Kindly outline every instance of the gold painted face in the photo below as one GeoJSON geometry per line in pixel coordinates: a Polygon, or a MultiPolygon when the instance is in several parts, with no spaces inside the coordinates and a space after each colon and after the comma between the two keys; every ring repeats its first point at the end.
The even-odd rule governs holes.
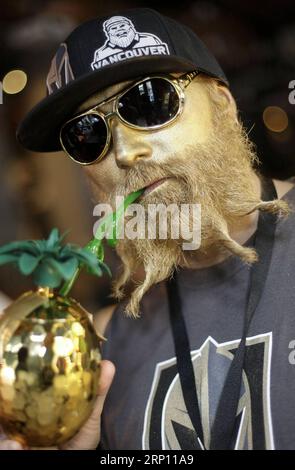
{"type": "MultiPolygon", "coordinates": [[[[109,123],[111,130],[112,140],[108,152],[101,161],[83,168],[91,182],[92,189],[97,201],[107,200],[109,194],[115,192],[118,184],[121,188],[128,175],[128,170],[143,168],[143,174],[145,165],[154,167],[158,164],[162,167],[170,164],[169,159],[170,155],[177,155],[181,158],[184,146],[205,143],[209,136],[212,129],[212,121],[210,101],[204,85],[196,78],[185,90],[185,99],[183,109],[179,116],[171,123],[159,129],[141,130],[132,128],[114,116],[109,123]]],[[[79,108],[76,112],[83,112],[99,103],[104,101],[125,89],[131,82],[123,82],[98,93],[87,100],[79,108]]],[[[112,113],[112,103],[107,103],[98,109],[104,113],[112,113]]],[[[142,174],[142,187],[152,182],[153,176],[146,176],[142,174]]],[[[128,191],[138,189],[127,184],[128,191]]],[[[183,154],[183,159],[187,158],[183,154]]]]}
{"type": "MultiPolygon", "coordinates": [[[[236,255],[248,263],[253,261],[255,254],[251,248],[242,246],[232,235],[237,228],[247,227],[254,212],[261,207],[260,192],[253,166],[257,159],[254,149],[245,130],[238,120],[234,102],[229,91],[224,89],[213,79],[201,75],[196,77],[185,91],[185,100],[182,113],[168,126],[146,132],[126,126],[124,122],[115,117],[110,121],[112,136],[112,142],[108,152],[100,162],[83,167],[91,182],[94,195],[95,202],[109,202],[115,209],[115,196],[120,195],[124,196],[135,190],[148,186],[160,180],[160,184],[146,189],[140,202],[146,210],[148,204],[176,204],[179,209],[181,204],[201,204],[201,244],[198,250],[185,252],[182,247],[182,238],[176,239],[168,235],[167,239],[145,237],[136,239],[124,238],[116,244],[116,250],[123,264],[123,274],[113,283],[113,293],[119,300],[123,297],[127,285],[139,267],[143,267],[146,277],[132,292],[126,308],[127,314],[138,316],[140,301],[151,286],[168,278],[177,266],[195,266],[206,263],[207,258],[222,259],[229,253],[236,255]]],[[[109,88],[93,97],[83,104],[79,111],[85,110],[127,87],[127,82],[109,88]]],[[[195,226],[193,216],[183,220],[188,230],[195,226]]],[[[110,104],[101,110],[106,113],[111,111],[110,104]]],[[[147,220],[148,209],[143,212],[147,220]]]]}

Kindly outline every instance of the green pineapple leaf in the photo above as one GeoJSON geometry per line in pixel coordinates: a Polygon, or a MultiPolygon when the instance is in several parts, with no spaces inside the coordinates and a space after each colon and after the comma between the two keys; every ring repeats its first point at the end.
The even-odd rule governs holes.
{"type": "Polygon", "coordinates": [[[25,252],[26,253],[21,254],[18,261],[18,264],[20,272],[25,275],[30,275],[36,268],[40,260],[40,257],[37,257],[25,252]]]}
{"type": "Polygon", "coordinates": [[[55,247],[59,242],[59,234],[58,229],[54,228],[51,232],[47,241],[46,242],[46,246],[49,250],[55,247]]]}
{"type": "Polygon", "coordinates": [[[35,283],[39,286],[43,287],[56,288],[60,285],[63,279],[61,275],[57,272],[55,268],[52,267],[50,262],[46,261],[42,261],[34,271],[33,274],[33,279],[35,283]]]}
{"type": "Polygon", "coordinates": [[[11,242],[7,244],[0,247],[0,254],[9,253],[16,253],[20,251],[25,252],[32,252],[32,254],[37,254],[37,252],[32,241],[28,240],[29,241],[19,241],[11,242]]]}
{"type": "Polygon", "coordinates": [[[0,266],[8,263],[12,263],[17,262],[18,258],[17,256],[4,253],[5,254],[0,254],[0,266]]]}
{"type": "Polygon", "coordinates": [[[47,240],[29,240],[12,242],[0,247],[0,265],[11,263],[15,264],[23,275],[32,275],[34,281],[38,286],[54,288],[59,287],[62,282],[69,282],[81,268],[85,268],[91,275],[102,276],[104,272],[110,273],[109,269],[95,254],[86,248],[82,248],[73,244],[68,244],[62,245],[61,242],[65,235],[60,236],[58,231],[55,227],[51,232],[47,240]]]}
{"type": "Polygon", "coordinates": [[[53,288],[58,288],[64,280],[65,282],[60,291],[60,294],[66,296],[69,292],[81,269],[84,268],[91,274],[98,276],[102,276],[104,272],[111,276],[111,272],[108,266],[103,262],[104,256],[104,248],[102,242],[103,238],[108,235],[107,243],[114,248],[117,242],[117,223],[121,222],[126,207],[138,198],[142,194],[143,189],[127,196],[116,212],[108,215],[100,226],[96,233],[96,237],[87,244],[85,248],[70,244],[61,245],[65,235],[60,236],[58,229],[54,228],[51,232],[47,240],[29,240],[12,242],[0,247],[0,265],[11,263],[15,264],[23,275],[32,275],[34,282],[39,286],[53,288]]]}
{"type": "Polygon", "coordinates": [[[68,280],[73,276],[79,265],[77,258],[72,257],[74,258],[71,258],[66,261],[57,261],[54,259],[49,259],[49,261],[51,265],[59,274],[64,280],[68,280]]]}

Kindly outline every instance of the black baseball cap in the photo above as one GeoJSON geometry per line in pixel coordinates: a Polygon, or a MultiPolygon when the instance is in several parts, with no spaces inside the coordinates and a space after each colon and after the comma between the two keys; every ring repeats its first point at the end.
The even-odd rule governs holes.
{"type": "Polygon", "coordinates": [[[228,81],[218,62],[192,30],[186,26],[149,8],[137,8],[118,12],[106,17],[93,19],[78,26],[59,47],[52,61],[47,78],[47,96],[28,113],[17,129],[17,139],[27,149],[40,152],[60,151],[59,131],[63,123],[73,115],[79,105],[90,96],[107,87],[125,80],[133,79],[150,74],[159,73],[200,71],[219,80],[228,86],[228,81]]]}

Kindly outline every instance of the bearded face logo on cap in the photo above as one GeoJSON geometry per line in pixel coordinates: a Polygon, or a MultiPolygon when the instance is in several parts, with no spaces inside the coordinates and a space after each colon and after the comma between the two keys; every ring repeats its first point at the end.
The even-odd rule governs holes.
{"type": "Polygon", "coordinates": [[[122,17],[112,17],[112,18],[104,22],[103,28],[106,35],[109,40],[109,45],[113,46],[113,47],[117,46],[123,49],[127,48],[132,42],[134,40],[137,33],[131,21],[126,18],[122,17]]]}
{"type": "Polygon", "coordinates": [[[120,16],[114,16],[103,22],[103,30],[107,38],[103,46],[96,50],[94,54],[94,58],[91,66],[93,70],[127,59],[147,55],[158,55],[160,54],[169,55],[169,50],[167,44],[161,41],[159,37],[153,34],[144,32],[138,32],[131,20],[126,17],[120,16]]]}

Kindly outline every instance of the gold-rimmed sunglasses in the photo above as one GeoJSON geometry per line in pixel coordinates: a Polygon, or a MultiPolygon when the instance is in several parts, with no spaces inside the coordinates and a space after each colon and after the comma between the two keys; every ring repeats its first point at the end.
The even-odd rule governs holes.
{"type": "Polygon", "coordinates": [[[89,165],[101,160],[109,149],[111,138],[111,130],[108,121],[115,116],[130,128],[145,131],[157,130],[171,124],[182,112],[185,99],[184,90],[200,72],[194,71],[176,78],[159,75],[151,76],[137,81],[117,94],[98,104],[94,107],[73,117],[64,124],[60,131],[60,141],[63,149],[72,160],[81,165],[89,165]],[[106,114],[98,109],[104,105],[113,102],[113,110],[106,114]]]}

